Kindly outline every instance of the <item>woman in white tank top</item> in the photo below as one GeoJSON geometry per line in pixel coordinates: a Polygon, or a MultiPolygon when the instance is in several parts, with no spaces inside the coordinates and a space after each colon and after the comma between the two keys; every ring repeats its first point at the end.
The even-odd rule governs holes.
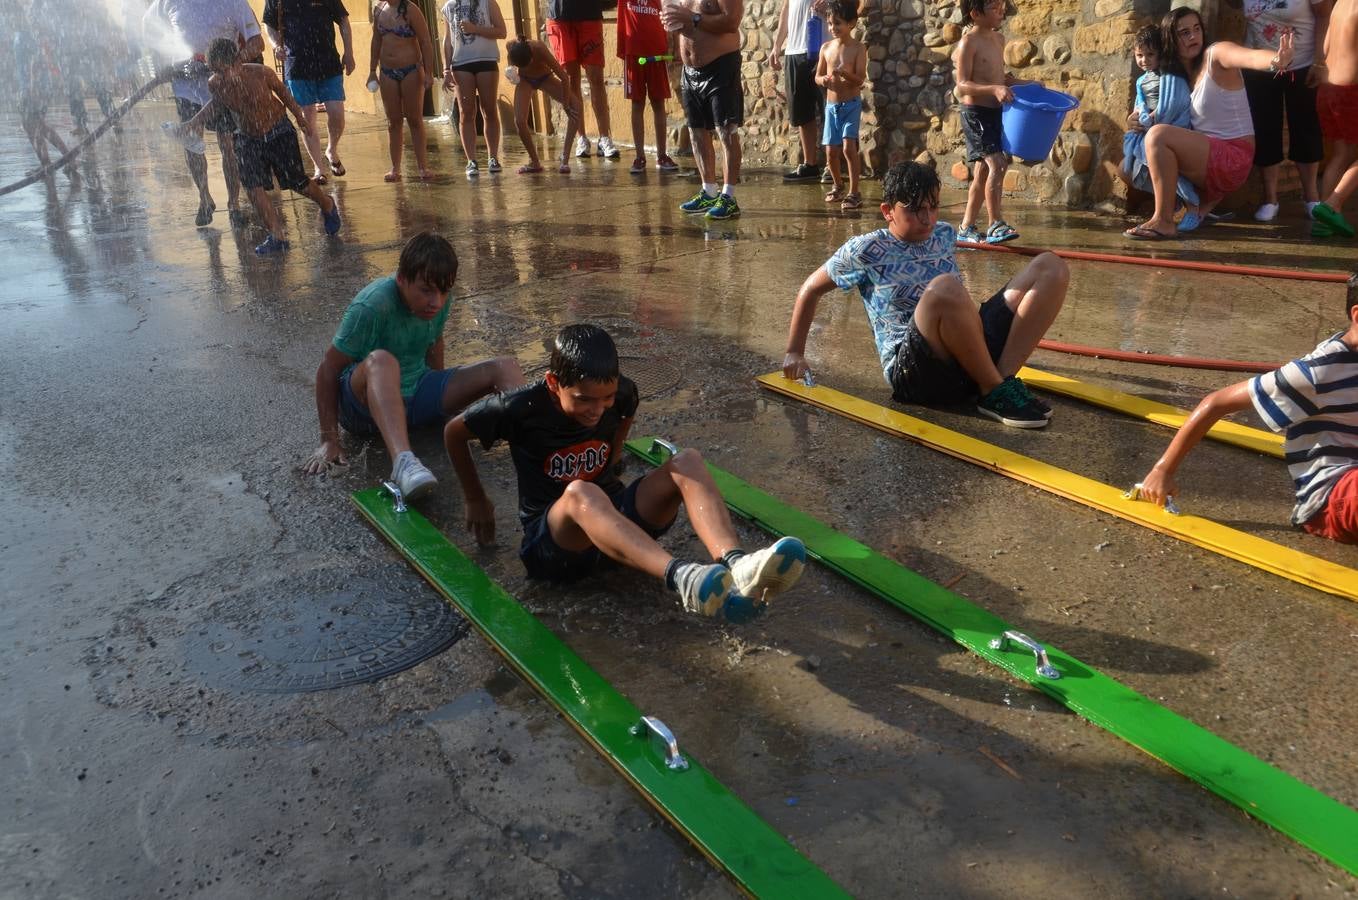
{"type": "Polygon", "coordinates": [[[445,62],[444,89],[455,92],[459,117],[459,136],[467,159],[466,176],[474,179],[480,172],[476,157],[476,123],[478,108],[482,117],[488,153],[487,170],[493,174],[502,171],[499,159],[501,129],[498,108],[499,50],[498,42],[506,37],[507,28],[497,0],[448,0],[441,9],[446,25],[443,46],[445,62]]]}
{"type": "Polygon", "coordinates": [[[1293,56],[1292,35],[1284,32],[1277,51],[1253,50],[1225,41],[1208,44],[1198,12],[1180,6],[1165,15],[1161,25],[1167,68],[1185,77],[1191,86],[1192,130],[1163,124],[1153,126],[1146,136],[1147,161],[1155,191],[1155,212],[1150,220],[1123,233],[1135,240],[1161,240],[1194,229],[1222,198],[1240,187],[1248,176],[1253,163],[1254,137],[1241,69],[1284,72],[1293,56]],[[1188,211],[1177,228],[1173,219],[1177,180],[1182,175],[1200,189],[1201,205],[1188,211]]]}

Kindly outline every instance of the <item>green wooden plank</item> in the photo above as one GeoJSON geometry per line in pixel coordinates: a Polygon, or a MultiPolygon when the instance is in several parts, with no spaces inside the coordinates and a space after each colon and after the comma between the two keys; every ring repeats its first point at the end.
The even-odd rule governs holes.
{"type": "MultiPolygon", "coordinates": [[[[1358,812],[1250,754],[1048,644],[1047,655],[1062,675],[1055,681],[1037,675],[1034,653],[1012,645],[1006,650],[994,650],[989,643],[1011,627],[998,617],[721,469],[708,465],[729,508],[774,535],[795,535],[803,541],[810,556],[870,592],[919,619],[1023,681],[1028,682],[1084,718],[1118,736],[1353,874],[1358,875],[1358,812]]],[[[655,466],[667,459],[668,451],[651,437],[628,441],[627,450],[655,466]]]]}
{"type": "Polygon", "coordinates": [[[849,895],[730,792],[712,775],[686,753],[687,770],[668,769],[661,741],[633,733],[642,713],[489,577],[415,509],[396,513],[390,496],[380,488],[353,494],[358,509],[431,585],[464,614],[519,673],[544,695],[589,742],[662,814],[717,866],[727,872],[743,890],[760,898],[843,898],[849,895]]]}

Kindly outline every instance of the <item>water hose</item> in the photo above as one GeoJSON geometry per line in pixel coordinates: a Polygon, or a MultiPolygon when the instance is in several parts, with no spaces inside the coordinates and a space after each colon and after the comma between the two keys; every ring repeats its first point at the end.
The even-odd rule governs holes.
{"type": "Polygon", "coordinates": [[[156,87],[168,81],[177,74],[176,68],[172,67],[159,73],[150,81],[139,89],[111,114],[93,131],[59,158],[24,178],[0,188],[0,197],[12,193],[46,178],[68,165],[88,146],[104,134],[126,114],[134,105],[142,100],[156,87]]]}
{"type": "Polygon", "coordinates": [[[1264,373],[1279,368],[1282,364],[1195,357],[1186,357],[1119,350],[1043,339],[1037,344],[1040,349],[1069,354],[1124,362],[1174,367],[1250,373],[1264,373]]]}
{"type": "Polygon", "coordinates": [[[958,241],[957,246],[963,248],[995,251],[1030,256],[1035,256],[1045,252],[1051,252],[1062,258],[1080,260],[1156,267],[1204,272],[1331,283],[1346,283],[1349,276],[1343,273],[1329,272],[1318,272],[1168,259],[1158,259],[1118,254],[1068,250],[1051,250],[998,244],[958,241]]]}

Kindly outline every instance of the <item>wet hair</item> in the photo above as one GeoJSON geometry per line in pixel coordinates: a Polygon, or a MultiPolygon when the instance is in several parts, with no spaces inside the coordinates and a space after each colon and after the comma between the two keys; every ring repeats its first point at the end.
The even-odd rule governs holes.
{"type": "Polygon", "coordinates": [[[402,249],[399,259],[397,274],[407,282],[413,282],[421,278],[441,292],[449,291],[456,277],[458,262],[454,249],[448,240],[438,232],[424,231],[411,238],[402,249]]]}
{"type": "Polygon", "coordinates": [[[972,21],[972,13],[983,14],[985,8],[989,0],[961,0],[960,7],[961,14],[965,22],[969,25],[972,21]]]}
{"type": "MultiPolygon", "coordinates": [[[[1180,5],[1164,15],[1161,24],[1162,57],[1161,70],[1187,78],[1190,76],[1180,59],[1177,30],[1179,22],[1189,16],[1195,16],[1203,26],[1202,55],[1210,43],[1200,12],[1180,5]]],[[[1200,55],[1195,63],[1203,57],[1200,55]]]]}
{"type": "Polygon", "coordinates": [[[515,40],[506,43],[506,54],[508,62],[519,67],[531,64],[532,58],[532,49],[527,37],[520,33],[515,40]]]}
{"type": "Polygon", "coordinates": [[[853,23],[857,21],[859,13],[857,0],[833,0],[830,4],[830,12],[841,21],[847,23],[853,23]]]}
{"type": "Polygon", "coordinates": [[[616,380],[619,376],[619,362],[615,344],[607,332],[599,326],[591,324],[576,324],[563,327],[555,337],[548,369],[562,387],[569,387],[582,381],[605,382],[616,380]]]}
{"type": "Polygon", "coordinates": [[[1354,271],[1350,276],[1347,282],[1347,291],[1346,312],[1350,314],[1354,307],[1358,306],[1358,271],[1354,271]]]}
{"type": "Polygon", "coordinates": [[[1161,55],[1163,51],[1163,40],[1160,27],[1153,25],[1147,25],[1140,28],[1134,36],[1134,49],[1161,55]]]}
{"type": "Polygon", "coordinates": [[[891,167],[883,177],[882,186],[883,202],[893,206],[898,202],[904,204],[910,211],[916,211],[924,206],[937,200],[940,189],[940,181],[937,173],[932,167],[914,161],[899,163],[891,167]]]}
{"type": "Polygon", "coordinates": [[[222,66],[223,67],[229,66],[239,57],[239,48],[235,41],[227,38],[216,38],[209,46],[207,54],[207,61],[210,67],[222,66]]]}

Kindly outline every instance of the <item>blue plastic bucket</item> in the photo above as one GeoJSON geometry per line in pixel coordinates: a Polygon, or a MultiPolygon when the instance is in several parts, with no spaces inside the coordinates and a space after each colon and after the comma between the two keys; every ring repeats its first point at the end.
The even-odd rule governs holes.
{"type": "Polygon", "coordinates": [[[1002,148],[1016,158],[1034,161],[1044,160],[1050,153],[1067,113],[1079,106],[1079,101],[1070,95],[1035,84],[1013,85],[1014,102],[1003,107],[1002,116],[1003,123],[1002,148]]]}

